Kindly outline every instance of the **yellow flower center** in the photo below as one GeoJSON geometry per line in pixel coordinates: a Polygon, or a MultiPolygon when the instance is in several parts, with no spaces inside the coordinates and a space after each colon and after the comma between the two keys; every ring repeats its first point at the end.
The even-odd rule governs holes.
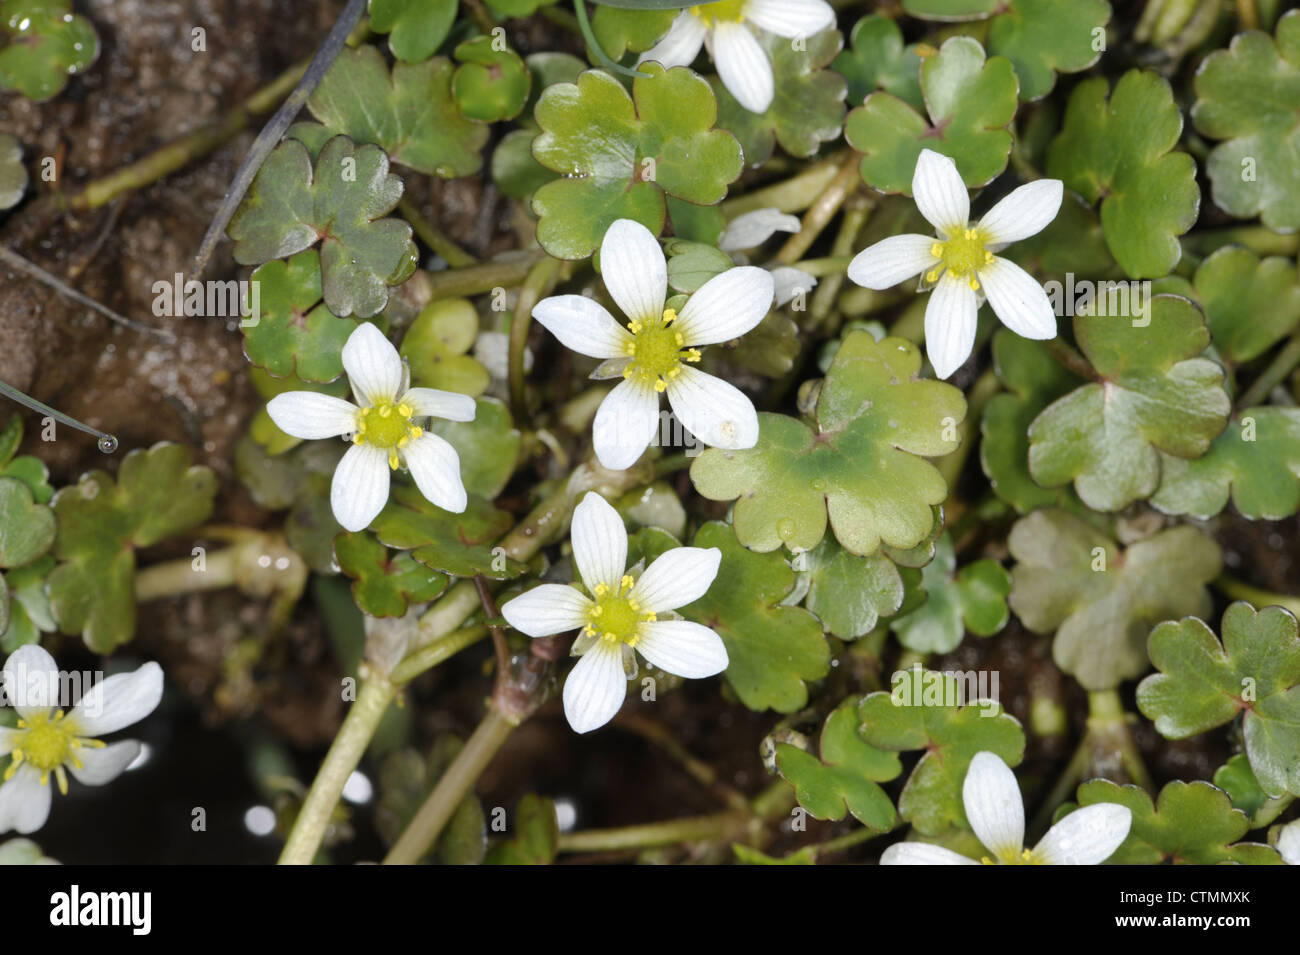
{"type": "Polygon", "coordinates": [[[625,378],[635,378],[647,383],[653,382],[657,391],[664,391],[668,381],[680,375],[680,362],[698,362],[701,356],[697,349],[691,348],[683,350],[684,342],[683,335],[671,327],[677,317],[674,309],[665,309],[661,320],[648,322],[632,321],[628,327],[634,339],[626,345],[626,352],[631,360],[622,373],[625,378]]]}
{"type": "Polygon", "coordinates": [[[986,856],[981,858],[981,862],[986,865],[994,865],[998,864],[1009,865],[1036,865],[1041,864],[1034,856],[1032,850],[1028,849],[1023,849],[1019,856],[1012,856],[1000,857],[1000,862],[993,860],[986,856]]]}
{"type": "Polygon", "coordinates": [[[977,270],[993,261],[993,254],[985,248],[984,238],[977,229],[963,229],[946,241],[936,241],[931,248],[931,253],[941,263],[925,276],[929,282],[937,281],[941,273],[946,270],[958,278],[966,277],[973,290],[979,289],[977,270]]]}
{"type": "Polygon", "coordinates": [[[601,584],[594,589],[595,605],[589,612],[584,632],[590,636],[597,636],[611,643],[623,643],[634,647],[639,638],[641,624],[656,621],[656,614],[642,611],[637,602],[629,596],[634,583],[631,575],[624,575],[617,589],[601,584]]]}
{"type": "Polygon", "coordinates": [[[720,22],[739,22],[743,20],[743,11],[745,4],[745,0],[718,0],[716,2],[690,8],[690,13],[703,21],[706,25],[711,27],[720,22]]]}
{"type": "Polygon", "coordinates": [[[357,414],[357,426],[353,439],[356,444],[366,443],[387,451],[390,468],[397,469],[399,461],[398,451],[423,434],[423,429],[410,423],[415,410],[409,404],[385,401],[363,409],[357,414]]]}
{"type": "Polygon", "coordinates": [[[11,754],[11,762],[4,775],[5,780],[12,778],[22,763],[26,762],[41,772],[41,784],[47,784],[50,773],[55,773],[61,791],[67,793],[67,784],[64,767],[69,764],[79,769],[83,765],[75,752],[82,747],[102,748],[105,744],[98,740],[82,738],[77,735],[76,722],[64,719],[64,713],[60,709],[53,716],[43,713],[17,723],[18,736],[11,754]]]}

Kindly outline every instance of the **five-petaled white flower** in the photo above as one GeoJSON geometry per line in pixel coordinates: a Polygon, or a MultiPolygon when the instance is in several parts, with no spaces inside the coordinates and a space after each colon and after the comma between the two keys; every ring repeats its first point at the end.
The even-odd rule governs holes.
{"type": "Polygon", "coordinates": [[[474,420],[477,405],[471,396],[429,388],[408,388],[409,374],[395,347],[372,323],[362,323],[352,332],[342,350],[342,361],[358,405],[340,398],[307,391],[286,392],[271,399],[266,408],[278,428],[300,439],[321,439],[349,435],[353,443],[338,464],[331,484],[331,506],[338,523],[351,532],[364,530],[382,510],[389,496],[390,471],[405,463],[422,494],[435,505],[451,512],[462,513],[468,505],[457,452],[447,441],[415,424],[416,420],[433,416],[460,422],[474,420]]]}
{"type": "MultiPolygon", "coordinates": [[[[977,838],[996,858],[985,863],[1016,864],[1095,865],[1108,859],[1127,837],[1131,824],[1131,811],[1126,807],[1112,803],[1100,803],[1075,810],[1052,827],[1032,850],[1024,849],[1024,811],[1022,799],[1014,774],[1004,761],[992,752],[979,752],[972,760],[963,785],[963,802],[968,821],[977,838]]],[[[904,842],[889,846],[882,855],[881,865],[975,865],[976,861],[946,848],[919,842],[904,842]]]]}
{"type": "Polygon", "coordinates": [[[725,87],[745,109],[758,113],[765,113],[774,98],[774,76],[771,62],[748,25],[785,38],[808,38],[835,23],[834,10],[823,0],[717,0],[712,3],[691,7],[678,15],[667,34],[651,49],[641,55],[638,62],[655,61],[667,67],[686,66],[693,62],[703,45],[707,45],[725,87]]]}
{"type": "Polygon", "coordinates": [[[16,650],[4,664],[3,679],[6,700],[14,706],[20,718],[16,728],[0,728],[0,755],[8,755],[11,760],[0,786],[0,832],[12,830],[25,834],[41,829],[49,814],[52,798],[50,778],[53,774],[61,792],[67,793],[67,773],[86,785],[104,785],[120,775],[141,753],[141,744],[131,739],[106,745],[94,736],[107,735],[143,719],[157,707],[163,692],[163,674],[157,663],[149,662],[132,672],[112,675],[88,690],[68,714],[56,707],[64,683],[53,657],[37,645],[25,645],[16,650]]]}
{"type": "Polygon", "coordinates": [[[1051,339],[1057,334],[1054,310],[1041,285],[1019,266],[994,254],[1008,244],[1038,233],[1055,218],[1063,197],[1062,181],[1044,178],[1019,187],[996,204],[978,224],[969,225],[969,193],[952,159],[930,150],[921,151],[911,187],[920,213],[938,230],[938,239],[916,234],[893,236],[866,248],[853,259],[847,270],[852,281],[871,290],[883,290],[924,272],[924,286],[934,285],[925,313],[925,342],[928,356],[940,380],[949,377],[970,356],[976,333],[976,315],[983,296],[987,298],[998,318],[1013,331],[1027,339],[1051,339]]]}
{"type": "Polygon", "coordinates": [[[602,278],[611,296],[631,321],[625,330],[601,304],[581,295],[552,296],[538,303],[531,314],[571,350],[604,360],[592,378],[625,378],[602,402],[593,422],[593,444],[601,465],[614,471],[630,468],[647,448],[659,429],[659,392],[665,392],[680,423],[706,445],[732,450],[754,447],[758,437],[758,418],[750,399],[732,385],[689,365],[700,360],[699,346],[729,341],[751,330],[766,316],[774,300],[774,280],[768,271],[753,266],[733,267],[709,280],[691,296],[679,314],[665,307],[667,288],[666,260],[656,238],[641,223],[621,218],[608,228],[601,245],[602,278]]]}
{"type": "Polygon", "coordinates": [[[612,720],[624,701],[627,680],[636,674],[635,650],[657,668],[684,678],[704,678],[724,671],[729,663],[726,649],[716,632],[702,625],[677,618],[670,612],[704,596],[717,574],[722,553],[716,548],[679,547],[668,550],[651,563],[637,579],[626,573],[628,538],[622,518],[599,494],[590,491],[574,510],[571,533],[572,549],[577,569],[590,597],[571,585],[543,584],[505,603],[501,612],[512,627],[532,637],[542,637],[582,628],[572,652],[580,657],[565,681],[563,699],[566,718],[575,732],[586,733],[612,720]]]}

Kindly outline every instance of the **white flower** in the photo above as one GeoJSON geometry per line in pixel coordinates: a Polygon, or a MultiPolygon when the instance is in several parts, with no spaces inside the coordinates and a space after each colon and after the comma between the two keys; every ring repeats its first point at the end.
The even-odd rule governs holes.
{"type": "MultiPolygon", "coordinates": [[[[1032,850],[1024,850],[1024,812],[1022,799],[1014,774],[1001,758],[990,752],[980,752],[972,759],[963,787],[963,802],[968,821],[977,838],[995,856],[997,864],[1097,865],[1109,858],[1127,837],[1131,824],[1131,811],[1126,807],[1112,803],[1100,803],[1075,810],[1055,825],[1032,850]]],[[[889,846],[882,855],[881,865],[975,865],[974,860],[942,847],[918,842],[904,842],[889,846]]]]}
{"type": "Polygon", "coordinates": [[[563,698],[566,717],[574,731],[585,734],[612,720],[624,701],[627,679],[636,674],[635,649],[653,666],[683,678],[704,678],[724,671],[729,663],[725,646],[713,630],[668,613],[705,595],[717,574],[722,553],[716,548],[679,547],[664,552],[636,579],[626,573],[628,538],[621,516],[600,495],[590,491],[574,510],[571,537],[574,560],[590,598],[573,585],[543,584],[505,603],[501,612],[512,627],[534,638],[582,628],[572,652],[580,657],[564,683],[563,698]]]}
{"type": "Polygon", "coordinates": [[[1056,217],[1064,190],[1060,180],[1041,179],[1019,187],[996,204],[977,225],[969,225],[969,195],[952,159],[930,150],[921,151],[911,187],[920,213],[938,230],[938,238],[912,234],[893,236],[865,249],[854,258],[847,270],[852,281],[871,290],[884,290],[923,272],[926,285],[935,285],[925,314],[925,342],[928,356],[940,380],[948,377],[969,358],[976,332],[976,313],[985,296],[999,319],[1014,332],[1028,339],[1050,339],[1056,336],[1056,319],[1047,295],[1035,279],[1017,265],[994,254],[1011,243],[1038,233],[1056,217]]]}
{"type": "Polygon", "coordinates": [[[744,213],[729,222],[718,239],[718,248],[724,252],[736,252],[753,248],[765,242],[778,231],[792,233],[800,232],[802,225],[798,217],[780,212],[778,208],[763,208],[744,213]]]}
{"type": "Polygon", "coordinates": [[[1284,826],[1279,832],[1276,843],[1276,848],[1287,865],[1300,866],[1300,820],[1295,820],[1284,826]]]}
{"type": "Polygon", "coordinates": [[[14,830],[25,835],[42,828],[49,814],[52,797],[50,778],[53,774],[62,793],[67,793],[67,772],[84,785],[104,785],[122,773],[140,754],[142,745],[133,739],[106,745],[95,737],[112,733],[144,718],[157,707],[163,692],[163,674],[157,663],[149,662],[132,672],[113,675],[93,686],[67,714],[55,707],[63,681],[53,657],[37,645],[20,646],[6,661],[3,672],[4,697],[16,708],[20,718],[16,728],[0,728],[0,755],[9,755],[11,761],[0,787],[0,832],[14,830]]]}
{"type": "Polygon", "coordinates": [[[774,74],[766,54],[749,26],[786,38],[807,38],[835,23],[834,10],[823,0],[718,0],[712,3],[688,8],[678,15],[668,32],[656,46],[641,55],[639,62],[656,61],[667,67],[689,65],[697,56],[702,45],[707,45],[725,87],[745,109],[758,113],[766,112],[774,95],[774,74]]]}
{"type": "Polygon", "coordinates": [[[407,388],[407,371],[396,349],[373,323],[361,323],[342,348],[342,362],[358,405],[337,397],[306,391],[285,392],[271,399],[266,408],[277,427],[300,439],[321,439],[349,435],[353,443],[336,468],[331,487],[331,506],[337,522],[350,532],[363,531],[382,510],[389,495],[389,471],[404,463],[422,494],[436,506],[457,513],[464,512],[468,499],[460,476],[458,452],[445,440],[424,430],[414,421],[431,416],[462,422],[473,420],[477,406],[470,396],[429,388],[407,388]]]}
{"type": "Polygon", "coordinates": [[[538,303],[531,314],[569,349],[591,357],[606,359],[592,378],[624,377],[602,403],[593,422],[593,444],[600,463],[610,470],[628,469],[641,456],[659,430],[659,392],[665,392],[680,424],[707,445],[734,450],[754,447],[758,436],[758,419],[750,399],[732,385],[690,366],[701,358],[697,346],[726,342],[746,333],[765,317],[773,303],[774,283],[768,271],[750,266],[732,268],[707,281],[688,301],[679,313],[665,308],[667,273],[665,258],[656,238],[641,223],[621,218],[608,228],[601,245],[602,278],[611,296],[630,320],[626,330],[597,302],[580,295],[553,296],[538,303]]]}

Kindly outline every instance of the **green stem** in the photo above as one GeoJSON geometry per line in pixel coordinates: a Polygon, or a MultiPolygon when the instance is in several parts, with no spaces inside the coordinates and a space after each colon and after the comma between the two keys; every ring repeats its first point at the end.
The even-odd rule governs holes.
{"type": "Polygon", "coordinates": [[[1248,584],[1224,573],[1212,582],[1214,587],[1230,599],[1249,602],[1257,609],[1267,606],[1280,606],[1300,618],[1300,597],[1275,593],[1248,584]]]}
{"type": "Polygon", "coordinates": [[[451,268],[463,268],[479,264],[479,260],[462,248],[425,218],[414,202],[407,196],[403,196],[399,201],[397,208],[399,212],[411,225],[417,236],[433,251],[444,259],[451,268]]]}
{"type": "Polygon", "coordinates": [[[509,389],[512,407],[516,420],[523,420],[529,417],[525,391],[525,357],[533,309],[554,283],[560,264],[559,260],[547,256],[538,261],[529,272],[521,288],[512,319],[509,336],[508,369],[509,389]]]}
{"type": "Polygon", "coordinates": [[[188,593],[193,593],[235,586],[237,582],[236,572],[239,548],[231,547],[205,555],[204,570],[195,570],[192,558],[182,558],[153,565],[137,572],[135,576],[135,596],[137,601],[141,602],[188,593]]]}
{"type": "Polygon", "coordinates": [[[453,761],[383,861],[384,865],[415,864],[429,850],[447,821],[516,726],[493,707],[489,707],[487,714],[453,761]]]}
{"type": "Polygon", "coordinates": [[[882,833],[866,828],[862,828],[812,847],[817,857],[830,854],[836,853],[880,837],[882,833]]]}
{"type": "Polygon", "coordinates": [[[1243,409],[1257,406],[1267,401],[1270,392],[1287,377],[1300,361],[1300,332],[1296,332],[1288,341],[1254,382],[1240,397],[1236,406],[1243,409]]]}
{"type": "Polygon", "coordinates": [[[558,852],[566,853],[619,851],[653,848],[700,841],[718,842],[727,841],[744,835],[752,823],[748,813],[727,812],[711,815],[623,827],[582,831],[559,835],[558,852]]]}
{"type": "Polygon", "coordinates": [[[374,678],[363,683],[324,761],[300,810],[279,860],[280,864],[311,864],[319,848],[346,781],[356,768],[380,721],[397,692],[395,686],[385,678],[374,678]]]}
{"type": "Polygon", "coordinates": [[[1065,368],[1086,381],[1099,381],[1099,375],[1088,360],[1072,346],[1059,336],[1043,342],[1044,346],[1054,359],[1065,368]]]}
{"type": "Polygon", "coordinates": [[[743,213],[766,208],[775,208],[784,213],[793,213],[807,209],[836,177],[848,154],[842,153],[814,165],[797,175],[772,185],[757,189],[721,203],[720,208],[729,221],[743,213]]]}
{"type": "Polygon", "coordinates": [[[474,624],[455,631],[420,647],[406,656],[392,671],[391,680],[398,686],[404,685],[426,671],[440,664],[462,650],[478,642],[487,635],[488,629],[484,624],[474,624]]]}
{"type": "Polygon", "coordinates": [[[517,286],[526,279],[541,253],[529,254],[436,272],[428,273],[432,299],[465,297],[487,293],[499,287],[504,288],[517,286]]]}
{"type": "Polygon", "coordinates": [[[800,230],[789,238],[774,258],[776,262],[790,266],[804,255],[847,199],[856,192],[862,184],[856,154],[851,154],[844,158],[834,177],[805,213],[800,230]]]}
{"type": "Polygon", "coordinates": [[[1239,26],[1242,31],[1259,29],[1260,22],[1255,0],[1236,0],[1236,7],[1239,26]]]}

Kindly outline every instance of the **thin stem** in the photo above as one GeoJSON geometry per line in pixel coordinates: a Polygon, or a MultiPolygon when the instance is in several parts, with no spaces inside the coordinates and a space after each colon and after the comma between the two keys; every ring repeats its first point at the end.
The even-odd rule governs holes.
{"type": "Polygon", "coordinates": [[[1236,406],[1243,409],[1257,406],[1267,401],[1270,392],[1285,379],[1300,362],[1300,332],[1296,332],[1288,341],[1254,382],[1240,397],[1236,406]]]}
{"type": "Polygon", "coordinates": [[[391,680],[396,685],[404,685],[426,671],[440,664],[462,650],[480,641],[487,633],[487,628],[480,623],[461,628],[443,636],[419,648],[405,657],[392,671],[391,680]]]}
{"type": "Polygon", "coordinates": [[[808,208],[836,177],[848,153],[840,153],[833,157],[811,166],[796,176],[725,201],[719,206],[726,217],[732,219],[743,213],[766,208],[775,208],[784,213],[794,213],[808,208]]]}
{"type": "Polygon", "coordinates": [[[801,229],[791,237],[777,253],[775,260],[782,264],[790,265],[802,258],[845,201],[857,191],[862,184],[856,154],[850,154],[842,160],[836,175],[808,209],[803,218],[801,229]]]}
{"type": "Polygon", "coordinates": [[[751,817],[747,814],[728,812],[717,814],[615,828],[598,829],[561,834],[558,841],[558,851],[564,853],[621,851],[631,849],[646,849],[699,841],[720,842],[731,840],[747,833],[752,823],[751,817]]]}
{"type": "Polygon", "coordinates": [[[712,766],[692,755],[669,730],[657,723],[633,713],[618,716],[615,723],[618,727],[632,732],[660,748],[670,757],[681,765],[684,771],[702,785],[714,791],[732,810],[748,812],[748,802],[744,795],[721,779],[718,773],[712,766]]]}
{"type": "Polygon", "coordinates": [[[439,230],[432,222],[425,218],[415,203],[406,195],[399,200],[397,210],[411,225],[417,236],[434,252],[445,260],[451,268],[462,268],[479,264],[479,260],[463,249],[449,237],[439,230]]]}
{"type": "Polygon", "coordinates": [[[1042,803],[1029,828],[1031,835],[1036,839],[1049,829],[1054,815],[1058,807],[1072,797],[1078,784],[1092,762],[1092,740],[1086,731],[1084,737],[1080,742],[1069,762],[1042,803]]]}
{"type": "Polygon", "coordinates": [[[324,761],[300,810],[279,860],[280,864],[312,864],[347,780],[356,768],[379,723],[396,693],[396,687],[386,679],[374,678],[363,683],[324,761]]]}
{"type": "MultiPolygon", "coordinates": [[[[492,637],[496,659],[498,681],[508,676],[510,668],[509,650],[504,631],[496,625],[489,623],[488,629],[492,637]]],[[[479,574],[474,576],[474,584],[486,617],[490,622],[500,616],[499,610],[492,596],[488,590],[485,578],[479,574]]]]}
{"type": "Polygon", "coordinates": [[[428,273],[433,299],[471,296],[487,293],[498,287],[515,287],[525,280],[538,258],[539,254],[531,254],[438,272],[428,273]]]}
{"type": "Polygon", "coordinates": [[[812,847],[816,857],[837,853],[879,837],[884,834],[868,828],[862,828],[841,836],[812,847]]]}
{"type": "Polygon", "coordinates": [[[239,547],[231,547],[206,555],[202,570],[196,570],[192,558],[181,558],[151,566],[137,572],[135,576],[135,598],[141,602],[177,595],[225,588],[235,586],[237,582],[236,573],[239,547]]]}
{"type": "Polygon", "coordinates": [[[1236,0],[1236,8],[1239,25],[1242,31],[1258,29],[1260,25],[1259,17],[1255,0],[1236,0]]]}
{"type": "Polygon", "coordinates": [[[1049,353],[1059,364],[1079,377],[1089,381],[1099,381],[1099,375],[1087,359],[1065,340],[1059,337],[1046,340],[1042,342],[1049,353]]]}
{"type": "Polygon", "coordinates": [[[533,309],[553,284],[559,269],[559,260],[547,256],[537,261],[529,272],[520,291],[510,326],[508,360],[508,374],[511,403],[516,420],[525,420],[528,411],[525,390],[524,369],[527,344],[533,309]]]}
{"type": "Polygon", "coordinates": [[[490,707],[483,720],[442,776],[429,796],[383,860],[384,865],[415,864],[428,851],[459,804],[516,726],[494,708],[490,707]]]}
{"type": "Polygon", "coordinates": [[[1214,587],[1229,598],[1248,602],[1257,609],[1267,606],[1280,606],[1300,618],[1300,597],[1275,593],[1250,585],[1227,574],[1222,574],[1212,582],[1214,587]]]}
{"type": "Polygon", "coordinates": [[[116,437],[108,433],[97,430],[29,396],[0,380],[0,394],[82,432],[96,436],[98,445],[101,451],[107,454],[113,453],[118,448],[118,441],[116,437]]]}

